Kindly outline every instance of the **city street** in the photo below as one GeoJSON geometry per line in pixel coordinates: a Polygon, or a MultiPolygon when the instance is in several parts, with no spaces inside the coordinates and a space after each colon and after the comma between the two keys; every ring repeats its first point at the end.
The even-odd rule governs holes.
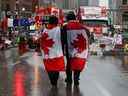
{"type": "Polygon", "coordinates": [[[60,75],[59,83],[58,85],[58,89],[52,89],[49,82],[48,77],[45,71],[41,57],[36,52],[32,51],[27,53],[22,56],[19,56],[16,48],[12,48],[3,52],[4,51],[0,51],[0,96],[128,96],[128,70],[126,70],[122,67],[121,60],[117,58],[112,56],[100,57],[99,55],[95,56],[89,56],[87,67],[81,74],[80,84],[79,88],[77,87],[72,86],[72,88],[68,87],[66,87],[65,80],[65,74],[63,71],[60,75]]]}
{"type": "Polygon", "coordinates": [[[128,0],[0,0],[0,96],[128,96],[128,0]],[[66,58],[67,57],[63,58],[65,54],[69,59],[70,64],[72,64],[72,70],[75,70],[74,74],[74,81],[72,85],[66,84],[66,81],[73,81],[68,78],[66,80],[66,74],[65,70],[66,62],[66,58]],[[79,71],[83,69],[85,61],[88,61],[80,75],[80,83],[78,82],[79,78],[79,71]],[[59,78],[56,88],[56,81],[58,78],[58,72],[55,71],[60,71],[59,78]],[[38,52],[44,52],[43,57],[40,55],[43,55],[38,52]],[[46,69],[51,72],[47,73],[46,69]],[[64,65],[64,59],[65,61],[65,66],[64,65]]]}

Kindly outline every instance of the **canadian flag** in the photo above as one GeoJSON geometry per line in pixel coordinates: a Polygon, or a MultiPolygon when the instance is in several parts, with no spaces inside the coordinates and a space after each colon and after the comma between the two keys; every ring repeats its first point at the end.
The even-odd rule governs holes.
{"type": "Polygon", "coordinates": [[[61,44],[61,38],[60,33],[61,35],[60,27],[55,27],[52,29],[44,29],[42,33],[41,42],[41,46],[43,58],[44,66],[45,64],[45,69],[48,71],[64,71],[65,68],[64,63],[64,57],[61,44]]]}
{"type": "Polygon", "coordinates": [[[85,29],[83,28],[82,27],[79,23],[75,22],[70,22],[72,23],[68,24],[67,38],[68,42],[68,50],[70,62],[69,62],[71,65],[72,70],[83,70],[84,66],[85,66],[88,55],[88,39],[85,29]]]}

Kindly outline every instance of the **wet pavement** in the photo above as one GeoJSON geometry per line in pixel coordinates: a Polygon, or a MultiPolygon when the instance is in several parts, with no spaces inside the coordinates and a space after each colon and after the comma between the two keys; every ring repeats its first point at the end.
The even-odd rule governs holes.
{"type": "Polygon", "coordinates": [[[37,53],[32,51],[27,53],[22,56],[19,56],[16,48],[11,48],[13,49],[7,50],[4,52],[0,51],[0,96],[128,96],[128,72],[122,65],[121,59],[110,56],[103,57],[96,55],[98,56],[89,56],[87,67],[81,74],[81,78],[79,87],[74,86],[70,86],[66,87],[66,85],[64,81],[65,77],[65,73],[63,71],[60,75],[60,76],[57,89],[52,89],[46,72],[45,71],[41,57],[37,53]]]}

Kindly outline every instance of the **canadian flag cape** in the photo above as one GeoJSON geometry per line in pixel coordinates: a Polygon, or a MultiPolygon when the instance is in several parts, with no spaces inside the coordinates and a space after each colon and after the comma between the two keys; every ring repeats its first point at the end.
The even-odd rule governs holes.
{"type": "Polygon", "coordinates": [[[67,25],[67,40],[68,46],[69,62],[67,63],[70,63],[72,70],[80,70],[82,71],[86,63],[87,58],[88,54],[88,39],[87,34],[84,27],[78,22],[76,21],[71,21],[73,22],[69,22],[67,25]]]}
{"type": "Polygon", "coordinates": [[[64,63],[64,58],[62,49],[61,40],[61,34],[60,27],[55,27],[51,29],[46,29],[46,28],[43,30],[41,40],[41,46],[43,58],[44,66],[45,64],[45,69],[48,71],[64,71],[65,68],[64,63]]]}

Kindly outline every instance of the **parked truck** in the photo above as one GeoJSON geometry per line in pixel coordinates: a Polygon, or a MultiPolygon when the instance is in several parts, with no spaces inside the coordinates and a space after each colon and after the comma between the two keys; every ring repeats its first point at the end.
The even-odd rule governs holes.
{"type": "Polygon", "coordinates": [[[80,8],[76,10],[76,12],[78,19],[80,19],[81,22],[86,25],[86,27],[91,31],[89,32],[93,32],[97,35],[102,35],[103,33],[107,33],[108,31],[108,25],[109,21],[107,13],[107,9],[105,7],[101,7],[87,6],[80,6],[80,8]]]}

